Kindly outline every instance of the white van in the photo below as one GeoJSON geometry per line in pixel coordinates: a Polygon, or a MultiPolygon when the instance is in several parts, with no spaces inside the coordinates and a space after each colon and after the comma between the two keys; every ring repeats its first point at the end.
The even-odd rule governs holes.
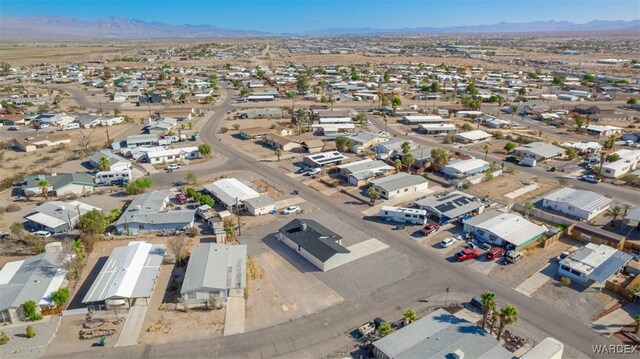
{"type": "Polygon", "coordinates": [[[62,129],[63,131],[75,129],[79,129],[80,127],[81,126],[77,123],[70,123],[63,126],[62,125],[62,129]]]}

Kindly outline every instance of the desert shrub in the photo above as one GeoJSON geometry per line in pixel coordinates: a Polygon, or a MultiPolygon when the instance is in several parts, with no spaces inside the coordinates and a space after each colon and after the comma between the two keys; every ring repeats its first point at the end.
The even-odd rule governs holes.
{"type": "Polygon", "coordinates": [[[8,343],[10,341],[10,337],[3,332],[0,332],[0,345],[4,345],[8,343]]]}
{"type": "Polygon", "coordinates": [[[21,207],[17,204],[8,204],[4,209],[5,212],[16,212],[21,210],[21,207]]]}
{"type": "Polygon", "coordinates": [[[226,127],[222,127],[221,129],[220,127],[220,132],[222,133],[226,133],[230,130],[226,127]]]}
{"type": "Polygon", "coordinates": [[[565,286],[569,286],[571,283],[571,279],[567,277],[563,276],[560,280],[561,284],[565,286]]]}
{"type": "Polygon", "coordinates": [[[78,195],[74,193],[71,193],[67,195],[67,199],[70,201],[79,199],[79,195],[78,195]]]}
{"type": "Polygon", "coordinates": [[[28,338],[32,338],[36,336],[36,335],[35,331],[31,325],[28,325],[26,329],[26,337],[28,338]]]}

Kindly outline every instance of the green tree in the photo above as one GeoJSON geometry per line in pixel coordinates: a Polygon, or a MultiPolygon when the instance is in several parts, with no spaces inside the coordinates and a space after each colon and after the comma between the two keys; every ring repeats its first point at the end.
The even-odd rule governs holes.
{"type": "Polygon", "coordinates": [[[402,105],[402,103],[400,97],[396,96],[393,96],[391,100],[391,104],[395,115],[395,113],[397,108],[402,105]]]}
{"type": "Polygon", "coordinates": [[[585,74],[582,79],[583,81],[588,82],[595,82],[596,80],[596,79],[595,75],[591,74],[585,74]]]}
{"type": "Polygon", "coordinates": [[[22,241],[24,240],[25,231],[24,224],[21,222],[15,222],[11,225],[10,230],[11,234],[19,240],[22,241]]]}
{"type": "Polygon", "coordinates": [[[338,136],[336,139],[336,147],[338,151],[343,152],[351,149],[352,145],[352,141],[348,138],[345,136],[338,136]]]}
{"type": "Polygon", "coordinates": [[[404,312],[404,319],[406,323],[411,323],[415,321],[417,317],[417,315],[415,311],[409,309],[404,312]]]}
{"type": "Polygon", "coordinates": [[[556,76],[557,77],[553,77],[552,84],[555,85],[559,86],[563,85],[564,80],[563,79],[562,77],[556,76]]]}
{"type": "Polygon", "coordinates": [[[489,291],[482,293],[481,298],[482,310],[483,314],[482,321],[482,327],[485,328],[487,318],[491,310],[495,308],[496,304],[495,295],[495,293],[489,291]]]}
{"type": "Polygon", "coordinates": [[[615,205],[615,206],[608,208],[605,213],[605,216],[610,217],[611,217],[612,221],[615,225],[616,220],[622,216],[624,210],[623,207],[619,206],[620,205],[615,205]]]}
{"type": "Polygon", "coordinates": [[[281,156],[285,153],[284,152],[281,148],[277,147],[279,148],[276,148],[274,152],[275,156],[277,156],[277,160],[280,161],[281,156]]]}
{"type": "Polygon", "coordinates": [[[404,155],[402,159],[403,164],[409,167],[412,166],[415,161],[415,158],[413,154],[411,153],[407,153],[409,154],[404,155]]]}
{"type": "Polygon", "coordinates": [[[379,192],[375,189],[376,188],[372,186],[368,189],[367,193],[371,201],[372,206],[380,196],[379,192]]]}
{"type": "Polygon", "coordinates": [[[640,334],[640,314],[637,314],[634,318],[634,319],[636,326],[636,334],[640,334]]]}
{"type": "Polygon", "coordinates": [[[616,139],[616,137],[615,135],[611,135],[604,143],[603,145],[603,149],[607,151],[612,150],[614,147],[616,139]]]}
{"type": "Polygon", "coordinates": [[[577,158],[577,156],[578,156],[576,151],[575,148],[570,147],[565,150],[565,154],[569,160],[573,160],[577,158]]]}
{"type": "Polygon", "coordinates": [[[632,206],[630,204],[626,203],[624,203],[623,205],[622,203],[623,211],[622,216],[623,218],[627,216],[629,209],[631,209],[632,206]]]}
{"type": "Polygon", "coordinates": [[[508,325],[514,324],[518,318],[518,311],[516,307],[508,303],[499,313],[500,323],[497,335],[497,339],[500,340],[502,334],[505,327],[508,325]]]}
{"type": "Polygon", "coordinates": [[[472,124],[467,123],[464,123],[462,127],[463,130],[466,131],[471,131],[473,129],[471,125],[472,124]]]}
{"type": "Polygon", "coordinates": [[[634,105],[638,103],[638,102],[636,98],[629,98],[626,103],[628,104],[626,105],[634,105]]]}
{"type": "Polygon", "coordinates": [[[581,116],[576,116],[574,119],[575,124],[578,132],[582,132],[583,129],[585,125],[585,118],[581,116]]]}
{"type": "Polygon", "coordinates": [[[235,237],[235,230],[233,226],[232,225],[228,225],[224,227],[224,229],[226,233],[226,240],[228,241],[232,241],[235,237]]]}
{"type": "Polygon", "coordinates": [[[525,211],[525,217],[527,217],[528,218],[533,210],[535,210],[535,205],[530,201],[526,201],[524,205],[525,211]]]}
{"type": "Polygon", "coordinates": [[[396,159],[394,162],[394,167],[395,165],[396,172],[399,172],[402,166],[402,161],[400,159],[396,159]]]}
{"type": "Polygon", "coordinates": [[[73,250],[73,254],[78,258],[83,261],[86,257],[86,251],[85,246],[83,242],[80,238],[78,238],[71,241],[71,249],[73,250]]]}
{"type": "Polygon", "coordinates": [[[504,147],[504,149],[507,153],[511,153],[517,146],[516,144],[511,142],[507,142],[504,147]]]}
{"type": "Polygon", "coordinates": [[[120,109],[116,107],[116,108],[113,109],[114,116],[116,116],[116,117],[120,115],[121,114],[121,110],[120,109]]]}
{"type": "Polygon", "coordinates": [[[408,141],[403,141],[401,144],[401,148],[403,155],[407,155],[410,151],[411,147],[411,143],[408,141]]]}
{"type": "Polygon", "coordinates": [[[43,179],[38,182],[38,185],[46,201],[48,198],[49,186],[49,182],[45,179],[43,179]]]}
{"type": "Polygon", "coordinates": [[[433,168],[437,171],[438,171],[449,162],[449,155],[447,150],[443,148],[433,148],[431,151],[431,162],[432,168],[433,168]]]}
{"type": "Polygon", "coordinates": [[[356,122],[357,122],[361,125],[365,123],[367,120],[368,119],[366,114],[364,113],[359,113],[356,117],[356,122]]]}
{"type": "Polygon", "coordinates": [[[22,305],[25,316],[31,321],[37,321],[42,319],[42,316],[38,312],[37,307],[38,309],[37,303],[31,300],[28,300],[22,305]]]}
{"type": "Polygon", "coordinates": [[[100,210],[95,209],[88,212],[81,216],[78,223],[78,227],[81,233],[89,234],[94,235],[98,235],[104,232],[106,225],[105,217],[100,210]]]}
{"type": "Polygon", "coordinates": [[[466,90],[467,93],[471,95],[475,95],[479,94],[479,91],[476,86],[475,82],[471,82],[467,87],[466,90]]]}
{"type": "Polygon", "coordinates": [[[204,194],[200,194],[199,201],[201,203],[205,205],[208,205],[212,207],[215,205],[215,201],[211,196],[204,194]]]}
{"type": "Polygon", "coordinates": [[[306,94],[309,88],[309,79],[305,76],[300,76],[297,78],[296,85],[296,89],[299,95],[300,94],[306,94]]]}
{"type": "Polygon", "coordinates": [[[433,93],[436,93],[440,91],[441,90],[440,85],[438,82],[432,82],[429,88],[429,91],[433,93]]]}
{"type": "Polygon", "coordinates": [[[381,336],[385,336],[391,333],[392,331],[392,329],[389,323],[385,322],[379,323],[378,330],[381,336]]]}
{"type": "Polygon", "coordinates": [[[251,89],[244,87],[246,88],[241,89],[240,92],[240,96],[244,97],[245,96],[249,95],[251,93],[251,89]]]}
{"type": "Polygon", "coordinates": [[[30,339],[36,336],[36,332],[35,331],[31,325],[30,325],[26,327],[26,336],[29,340],[30,339]]]}
{"type": "Polygon", "coordinates": [[[212,153],[212,149],[210,145],[205,143],[205,144],[198,146],[198,150],[201,155],[206,156],[212,153]]]}
{"type": "Polygon", "coordinates": [[[98,163],[98,168],[102,171],[109,171],[110,169],[110,163],[109,159],[105,156],[101,157],[98,163]]]}
{"type": "Polygon", "coordinates": [[[620,160],[622,158],[616,153],[615,153],[608,155],[606,158],[606,162],[615,162],[620,160]]]}
{"type": "Polygon", "coordinates": [[[68,300],[70,295],[69,290],[68,288],[60,288],[60,289],[51,293],[51,299],[56,305],[56,307],[61,307],[65,304],[66,304],[68,300]]]}

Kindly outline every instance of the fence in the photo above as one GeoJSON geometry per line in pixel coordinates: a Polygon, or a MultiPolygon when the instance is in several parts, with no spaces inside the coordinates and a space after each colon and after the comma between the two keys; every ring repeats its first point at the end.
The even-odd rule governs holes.
{"type": "Polygon", "coordinates": [[[542,247],[545,248],[552,244],[552,243],[556,242],[561,238],[569,233],[573,227],[573,224],[566,229],[562,231],[561,231],[554,235],[548,238],[542,242],[542,247]]]}
{"type": "Polygon", "coordinates": [[[533,217],[537,219],[556,224],[568,226],[574,225],[575,221],[565,218],[561,216],[552,214],[536,208],[532,209],[527,209],[524,205],[519,203],[515,203],[512,208],[517,211],[523,213],[529,213],[529,216],[533,217]]]}
{"type": "Polygon", "coordinates": [[[55,307],[57,308],[49,309],[45,309],[41,310],[41,314],[44,316],[59,315],[61,314],[63,310],[62,309],[61,307],[55,307]]]}

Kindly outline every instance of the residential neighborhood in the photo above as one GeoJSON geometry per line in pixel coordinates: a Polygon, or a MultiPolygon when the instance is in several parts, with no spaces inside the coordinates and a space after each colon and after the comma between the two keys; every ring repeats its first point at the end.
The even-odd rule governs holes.
{"type": "Polygon", "coordinates": [[[203,40],[201,25],[190,39],[104,40],[93,42],[6,43],[0,74],[0,356],[44,358],[120,357],[369,358],[597,358],[638,355],[640,338],[640,71],[636,33],[571,33],[499,32],[403,33],[279,36],[260,34],[203,40]]]}

